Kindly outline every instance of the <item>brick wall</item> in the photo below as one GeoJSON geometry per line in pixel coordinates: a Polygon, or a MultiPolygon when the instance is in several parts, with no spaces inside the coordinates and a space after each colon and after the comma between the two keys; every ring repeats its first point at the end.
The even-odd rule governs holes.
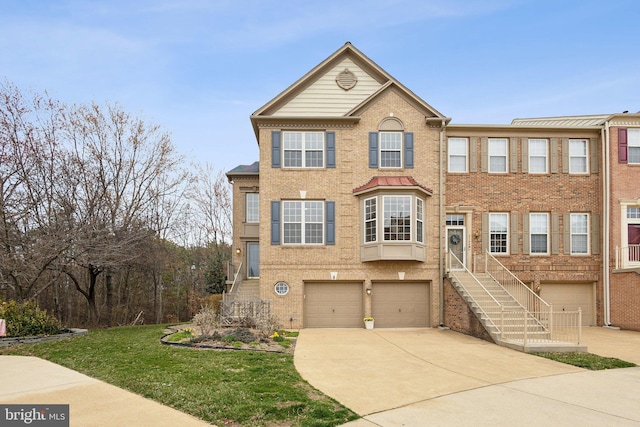
{"type": "Polygon", "coordinates": [[[494,341],[457,291],[452,285],[448,278],[444,280],[444,324],[452,330],[458,332],[473,336],[493,343],[494,341]]]}
{"type": "Polygon", "coordinates": [[[640,120],[635,119],[635,121],[627,119],[625,124],[620,126],[611,126],[610,131],[610,150],[611,166],[610,189],[611,193],[610,200],[611,231],[610,236],[610,301],[611,325],[625,329],[640,330],[640,274],[633,272],[614,272],[616,248],[624,246],[627,232],[625,219],[621,208],[623,202],[636,206],[640,205],[640,165],[618,163],[618,127],[640,127],[640,120]],[[637,203],[629,202],[638,199],[637,203]]]}
{"type": "MultiPolygon", "coordinates": [[[[590,255],[566,255],[563,234],[571,225],[565,224],[563,215],[571,213],[589,213],[591,220],[601,218],[602,194],[601,172],[602,164],[598,153],[599,165],[598,172],[585,175],[571,175],[563,172],[562,143],[557,143],[558,173],[532,174],[523,171],[522,143],[529,138],[561,139],[566,138],[597,138],[599,133],[589,131],[525,130],[483,127],[475,129],[451,127],[447,129],[447,137],[464,137],[476,143],[477,159],[477,172],[446,174],[446,204],[450,211],[463,207],[472,211],[472,223],[466,225],[468,251],[472,254],[482,254],[482,214],[489,212],[505,212],[518,217],[518,246],[510,248],[511,254],[495,256],[524,283],[533,284],[548,283],[597,282],[597,322],[602,325],[602,307],[601,255],[590,252],[590,255]],[[558,214],[560,232],[555,236],[558,241],[558,253],[546,255],[524,255],[523,250],[523,216],[531,212],[549,213],[549,239],[554,238],[551,228],[552,214],[558,214]],[[506,138],[517,145],[517,171],[504,174],[492,174],[481,171],[481,137],[506,138]]],[[[594,237],[589,230],[592,243],[594,237]]]]}
{"type": "MultiPolygon", "coordinates": [[[[321,127],[306,128],[295,122],[283,120],[283,124],[260,127],[260,196],[261,222],[260,226],[261,298],[272,300],[271,311],[286,322],[287,326],[298,328],[303,326],[303,301],[304,283],[310,281],[330,281],[330,272],[338,272],[338,280],[363,282],[363,289],[373,281],[385,281],[398,280],[398,271],[405,271],[405,281],[428,281],[439,283],[439,254],[438,243],[439,215],[438,211],[439,129],[431,129],[426,125],[424,115],[393,90],[389,89],[360,114],[361,120],[354,125],[325,124],[321,127]],[[425,199],[425,241],[427,262],[407,261],[390,261],[360,262],[360,247],[363,240],[359,197],[353,195],[353,189],[365,184],[374,176],[399,176],[413,176],[418,183],[434,190],[434,195],[425,199]],[[304,246],[270,245],[270,202],[274,200],[301,199],[300,190],[306,191],[306,200],[327,200],[336,202],[336,245],[304,246]],[[271,131],[288,129],[334,131],[336,136],[336,169],[296,170],[271,167],[271,131]],[[414,154],[415,168],[385,170],[368,168],[368,133],[378,130],[379,123],[391,115],[400,120],[406,132],[414,132],[414,154]],[[282,279],[290,285],[290,292],[284,297],[276,296],[273,289],[274,284],[282,279]]],[[[432,286],[431,325],[438,325],[438,286],[432,286]]],[[[370,306],[365,295],[365,309],[370,306]]]]}

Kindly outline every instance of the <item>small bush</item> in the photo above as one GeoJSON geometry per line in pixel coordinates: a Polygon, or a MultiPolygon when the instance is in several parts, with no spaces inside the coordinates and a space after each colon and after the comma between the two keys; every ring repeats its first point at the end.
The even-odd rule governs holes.
{"type": "Polygon", "coordinates": [[[191,341],[193,343],[197,343],[209,341],[219,341],[223,338],[222,337],[220,333],[217,331],[210,335],[201,335],[197,337],[192,338],[191,341]]]}
{"type": "Polygon", "coordinates": [[[200,329],[201,333],[204,335],[210,335],[219,326],[218,319],[218,314],[216,310],[210,307],[205,306],[194,316],[193,321],[200,329]]]}
{"type": "Polygon", "coordinates": [[[255,336],[249,329],[245,328],[237,328],[234,330],[229,332],[222,340],[227,342],[234,341],[239,341],[243,343],[248,344],[256,340],[255,336]],[[233,339],[228,338],[233,336],[233,339]]]}
{"type": "Polygon", "coordinates": [[[13,300],[7,301],[0,302],[0,319],[6,319],[7,333],[7,337],[54,335],[62,332],[62,328],[54,317],[47,314],[46,311],[40,310],[35,302],[18,303],[13,300]]]}

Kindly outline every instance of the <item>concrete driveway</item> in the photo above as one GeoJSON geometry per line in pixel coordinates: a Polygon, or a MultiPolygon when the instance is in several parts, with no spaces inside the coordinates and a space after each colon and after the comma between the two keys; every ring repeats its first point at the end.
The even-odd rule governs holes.
{"type": "MultiPolygon", "coordinates": [[[[305,329],[300,332],[294,357],[296,368],[310,384],[347,406],[363,417],[348,426],[490,425],[494,426],[509,425],[640,425],[640,368],[592,372],[511,350],[471,337],[447,330],[429,329],[305,329]]],[[[606,330],[605,334],[622,336],[630,349],[637,345],[638,333],[615,334],[622,331],[606,330]]],[[[585,331],[585,341],[588,345],[591,339],[608,339],[590,335],[585,331]]],[[[613,346],[602,346],[600,350],[612,350],[613,346]]],[[[599,334],[603,328],[592,328],[599,334]]],[[[609,338],[612,344],[620,340],[609,338]]]]}

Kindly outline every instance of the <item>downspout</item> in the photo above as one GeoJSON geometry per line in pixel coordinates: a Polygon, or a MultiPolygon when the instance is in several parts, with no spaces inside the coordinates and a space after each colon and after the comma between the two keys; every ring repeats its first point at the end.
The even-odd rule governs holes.
{"type": "Polygon", "coordinates": [[[601,130],[601,138],[603,142],[603,185],[603,278],[604,317],[602,326],[607,327],[611,325],[610,318],[610,197],[610,134],[609,121],[606,121],[605,128],[601,130]]]}
{"type": "Polygon", "coordinates": [[[444,158],[443,135],[446,124],[446,120],[442,120],[439,135],[439,151],[440,155],[439,176],[439,255],[439,322],[440,328],[444,326],[444,258],[443,235],[445,226],[444,223],[444,197],[443,193],[444,189],[444,158]]]}

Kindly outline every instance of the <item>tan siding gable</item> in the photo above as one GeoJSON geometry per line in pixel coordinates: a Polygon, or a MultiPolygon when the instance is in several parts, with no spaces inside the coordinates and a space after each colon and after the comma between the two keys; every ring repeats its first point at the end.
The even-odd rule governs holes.
{"type": "Polygon", "coordinates": [[[342,62],[325,74],[277,111],[271,115],[276,116],[299,117],[324,117],[343,116],[378,90],[382,85],[354,63],[351,59],[346,58],[342,62]],[[345,91],[336,84],[336,76],[346,68],[357,76],[357,84],[352,89],[345,91]]]}

